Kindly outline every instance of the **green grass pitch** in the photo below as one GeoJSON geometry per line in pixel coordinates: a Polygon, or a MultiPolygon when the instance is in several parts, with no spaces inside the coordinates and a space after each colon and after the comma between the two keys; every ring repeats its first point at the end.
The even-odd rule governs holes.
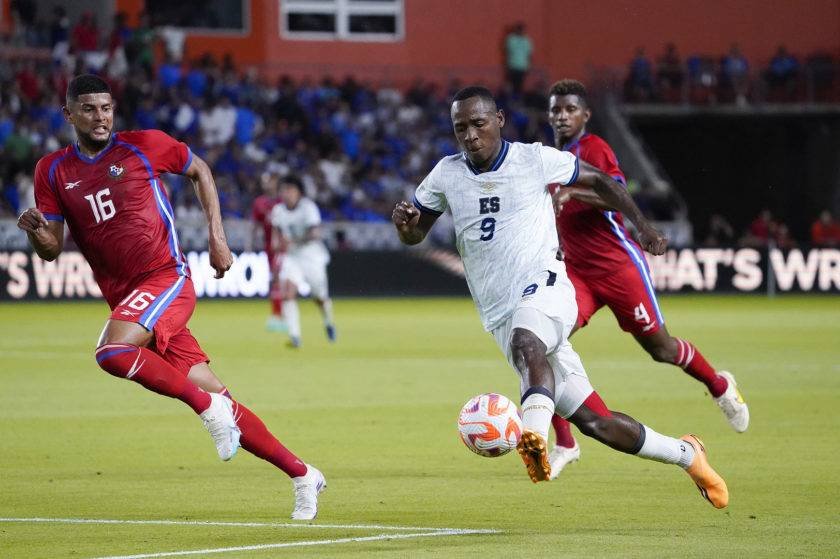
{"type": "Polygon", "coordinates": [[[626,456],[582,439],[583,458],[552,483],[532,485],[515,453],[491,460],[473,455],[458,441],[455,423],[460,406],[477,392],[496,391],[515,398],[518,384],[489,335],[484,333],[469,299],[338,300],[335,306],[340,342],[327,345],[313,304],[303,302],[304,347],[297,351],[285,348],[282,336],[264,331],[266,302],[200,302],[190,326],[235,396],[259,414],[286,445],[323,470],[330,484],[321,501],[317,527],[286,527],[293,502],[290,484],[279,471],[241,451],[231,463],[219,463],[209,437],[187,407],[100,372],[93,359],[94,345],[107,313],[103,303],[3,304],[0,311],[0,558],[167,557],[179,552],[214,550],[186,557],[264,559],[270,557],[543,557],[836,557],[840,535],[840,412],[840,297],[663,297],[663,308],[671,332],[694,342],[714,365],[734,371],[751,408],[752,426],[743,436],[732,432],[702,387],[675,368],[653,363],[605,311],[573,339],[595,386],[611,408],[623,411],[669,435],[697,432],[708,446],[711,461],[728,481],[732,498],[729,509],[717,511],[701,498],[687,476],[677,468],[626,456]],[[252,526],[184,524],[74,524],[20,520],[33,518],[245,522],[252,526]],[[424,528],[495,529],[499,533],[450,534],[424,528]]]}

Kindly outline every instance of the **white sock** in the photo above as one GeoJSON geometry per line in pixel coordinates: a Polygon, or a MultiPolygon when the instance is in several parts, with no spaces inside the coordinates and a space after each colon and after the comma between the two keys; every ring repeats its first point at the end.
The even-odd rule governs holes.
{"type": "Polygon", "coordinates": [[[693,460],[695,453],[693,446],[682,440],[669,437],[660,434],[646,426],[642,425],[645,439],[641,448],[636,454],[640,457],[665,463],[676,464],[687,469],[693,460]]]}
{"type": "Polygon", "coordinates": [[[325,299],[320,306],[322,316],[323,320],[325,326],[333,325],[333,308],[331,299],[325,299]]]}
{"type": "Polygon", "coordinates": [[[297,300],[293,299],[285,300],[282,307],[282,313],[285,320],[286,320],[289,336],[295,338],[300,338],[301,334],[300,319],[299,310],[297,300]]]}
{"type": "Polygon", "coordinates": [[[536,393],[528,396],[522,403],[522,415],[523,429],[531,430],[539,434],[547,441],[551,420],[555,410],[555,404],[552,399],[542,394],[536,393]]]}

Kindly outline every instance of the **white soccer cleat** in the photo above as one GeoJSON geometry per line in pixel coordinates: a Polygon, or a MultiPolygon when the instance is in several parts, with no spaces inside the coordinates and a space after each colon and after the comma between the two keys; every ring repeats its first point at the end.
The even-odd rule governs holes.
{"type": "Polygon", "coordinates": [[[307,464],[307,472],[302,476],[292,478],[295,495],[295,505],[291,518],[295,520],[313,520],[317,515],[318,495],[327,488],[327,484],[324,475],[315,467],[307,464]]]}
{"type": "Polygon", "coordinates": [[[205,427],[211,435],[216,446],[219,457],[225,461],[231,460],[238,450],[241,432],[235,421],[231,399],[217,393],[210,393],[211,401],[210,407],[199,415],[205,427]]]}
{"type": "Polygon", "coordinates": [[[549,463],[551,467],[550,480],[557,478],[561,471],[569,464],[579,460],[581,451],[579,445],[575,439],[575,444],[572,448],[555,445],[548,457],[549,463]]]}
{"type": "Polygon", "coordinates": [[[719,397],[713,399],[723,412],[728,422],[736,432],[742,433],[747,430],[749,423],[749,412],[748,407],[738,389],[733,375],[727,371],[721,371],[717,374],[727,379],[728,385],[727,390],[719,397]]]}

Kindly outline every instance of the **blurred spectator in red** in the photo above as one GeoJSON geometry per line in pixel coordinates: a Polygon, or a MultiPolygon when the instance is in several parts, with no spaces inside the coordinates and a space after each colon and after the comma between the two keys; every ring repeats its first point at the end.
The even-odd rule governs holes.
{"type": "Polygon", "coordinates": [[[625,84],[625,96],[628,101],[633,102],[648,102],[652,100],[653,96],[653,77],[652,66],[646,55],[644,47],[637,47],[635,56],[630,62],[628,74],[625,84]]]}
{"type": "Polygon", "coordinates": [[[840,221],[836,220],[828,210],[823,210],[818,219],[814,221],[811,227],[811,242],[814,246],[827,247],[840,247],[840,221]]]}
{"type": "Polygon", "coordinates": [[[768,67],[765,72],[765,76],[769,87],[768,98],[774,101],[791,101],[795,99],[797,80],[799,69],[799,63],[796,58],[789,53],[784,45],[780,45],[776,53],[770,62],[768,67]]]}
{"type": "Polygon", "coordinates": [[[35,63],[31,60],[26,60],[23,64],[16,76],[18,86],[22,94],[31,102],[36,101],[40,96],[40,81],[35,69],[35,63]]]}
{"type": "Polygon", "coordinates": [[[720,85],[721,93],[720,98],[724,101],[733,101],[738,105],[743,106],[747,104],[747,95],[749,88],[749,63],[742,54],[738,45],[734,43],[730,49],[729,53],[722,58],[720,71],[721,75],[720,85]]]}
{"type": "Polygon", "coordinates": [[[752,222],[744,236],[741,239],[739,243],[745,246],[752,246],[759,247],[767,245],[771,239],[775,239],[778,227],[778,223],[774,219],[770,210],[765,207],[752,222]]]}
{"type": "Polygon", "coordinates": [[[99,45],[99,30],[95,18],[91,12],[84,12],[79,21],[73,28],[72,35],[73,48],[76,53],[80,53],[97,50],[99,45]]]}
{"type": "Polygon", "coordinates": [[[676,47],[674,43],[668,43],[665,47],[665,51],[660,57],[657,62],[657,77],[660,94],[663,101],[668,102],[680,102],[682,95],[682,89],[685,73],[681,60],[676,47]]]}

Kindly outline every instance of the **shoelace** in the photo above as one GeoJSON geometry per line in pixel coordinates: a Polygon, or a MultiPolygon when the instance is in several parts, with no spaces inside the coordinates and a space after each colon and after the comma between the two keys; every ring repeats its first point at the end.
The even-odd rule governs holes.
{"type": "Polygon", "coordinates": [[[222,421],[219,421],[216,416],[211,416],[204,420],[204,424],[207,429],[215,440],[224,435],[225,431],[225,427],[222,421]]]}
{"type": "Polygon", "coordinates": [[[726,393],[720,400],[721,407],[727,416],[731,415],[735,415],[738,411],[736,405],[736,401],[737,396],[734,398],[726,397],[726,393]]]}
{"type": "Polygon", "coordinates": [[[313,503],[308,498],[307,492],[312,486],[309,484],[300,484],[295,486],[294,490],[295,494],[295,512],[309,510],[313,508],[313,503]]]}

